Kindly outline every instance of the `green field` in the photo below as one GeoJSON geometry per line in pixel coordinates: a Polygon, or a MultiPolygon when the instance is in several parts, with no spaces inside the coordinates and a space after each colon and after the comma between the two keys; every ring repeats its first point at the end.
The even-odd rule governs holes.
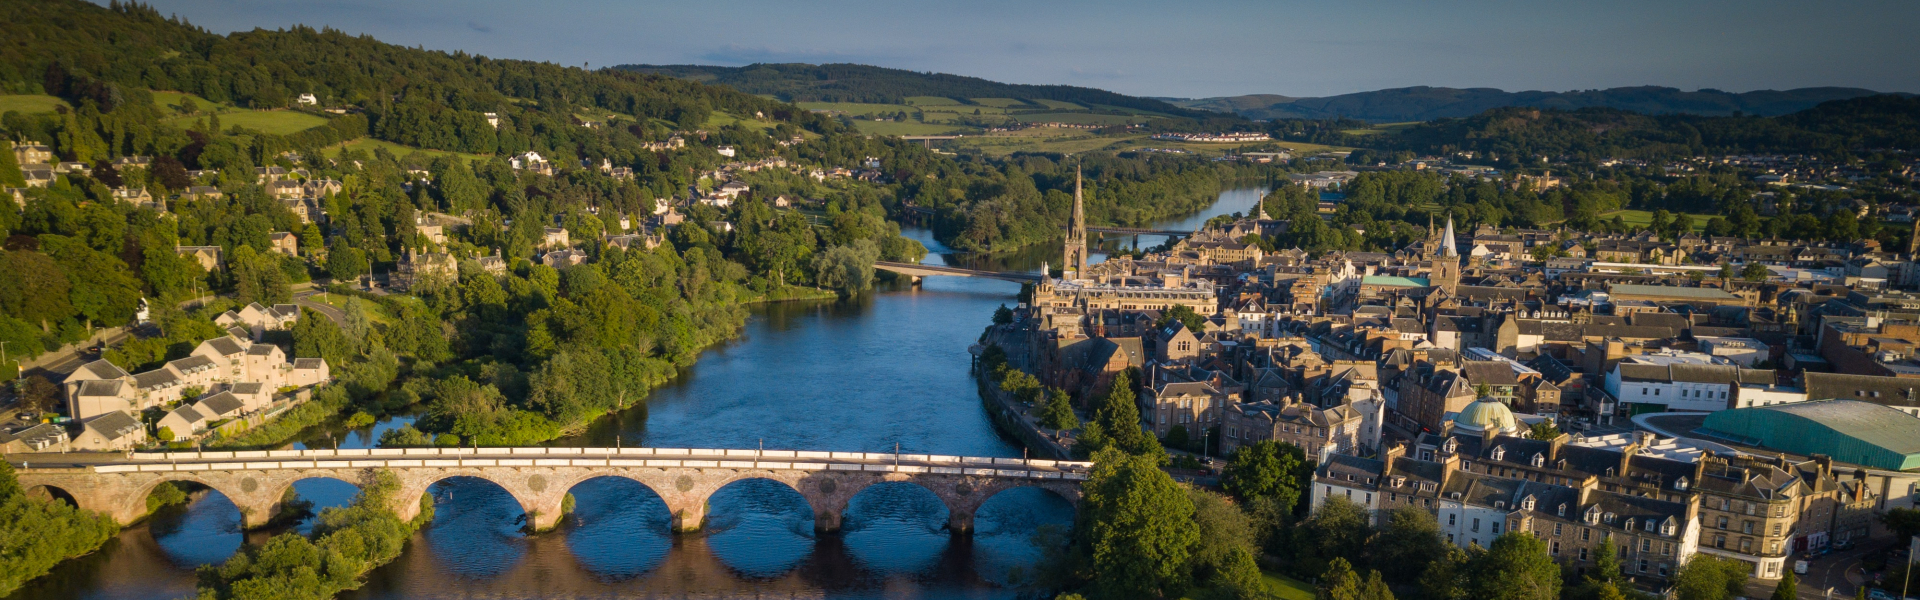
{"type": "Polygon", "coordinates": [[[862,133],[876,135],[938,135],[956,131],[978,131],[952,125],[932,123],[922,123],[910,121],[884,121],[854,120],[855,127],[862,133]]]}
{"type": "MultiPolygon", "coordinates": [[[[1271,596],[1283,600],[1315,600],[1318,592],[1314,586],[1273,573],[1263,571],[1262,575],[1271,596]]],[[[1188,591],[1182,600],[1211,597],[1216,590],[1208,588],[1201,588],[1188,591]]]]}
{"type": "Polygon", "coordinates": [[[715,129],[732,124],[739,124],[745,127],[756,127],[763,130],[771,130],[777,125],[772,122],[747,118],[742,118],[716,109],[703,126],[709,129],[715,129]]]}
{"type": "MultiPolygon", "coordinates": [[[[980,135],[969,135],[949,143],[949,149],[973,149],[990,156],[1003,156],[1017,152],[1039,152],[1072,153],[1091,151],[1122,152],[1139,148],[1182,149],[1206,156],[1217,156],[1236,147],[1231,144],[1152,140],[1147,133],[1134,133],[1111,135],[1098,135],[1086,130],[1041,128],[1033,128],[1007,132],[997,132],[980,135]]],[[[1278,143],[1300,157],[1328,151],[1348,150],[1345,148],[1297,142],[1278,143]]]]}
{"type": "Polygon", "coordinates": [[[1076,103],[1061,101],[1038,99],[1033,101],[1049,109],[1064,110],[1086,110],[1088,107],[1076,103]]]}
{"type": "Polygon", "coordinates": [[[207,99],[190,93],[171,91],[152,91],[155,104],[169,111],[178,111],[183,99],[191,98],[199,111],[225,110],[232,109],[232,105],[213,102],[207,99]]]}
{"type": "MultiPolygon", "coordinates": [[[[236,125],[248,129],[270,134],[285,135],[326,124],[327,119],[306,113],[286,110],[247,110],[247,111],[218,112],[222,130],[236,125]]],[[[190,126],[205,115],[186,115],[169,119],[170,123],[180,127],[190,126]]]]}
{"type": "Polygon", "coordinates": [[[796,104],[800,107],[807,110],[832,111],[852,116],[884,113],[889,115],[899,112],[914,113],[917,109],[913,106],[898,104],[876,104],[841,102],[801,102],[796,104]]]}
{"type": "Polygon", "coordinates": [[[973,98],[972,100],[980,105],[1001,108],[1008,108],[1012,107],[1025,108],[1030,108],[1032,107],[1022,100],[1011,98],[973,98]]]}
{"type": "Polygon", "coordinates": [[[911,96],[904,99],[907,104],[918,106],[962,106],[963,103],[952,98],[937,96],[911,96]]]}
{"type": "Polygon", "coordinates": [[[40,95],[0,95],[0,113],[16,111],[23,113],[36,113],[53,112],[56,107],[67,105],[64,101],[54,96],[40,95]]]}
{"type": "Polygon", "coordinates": [[[1351,135],[1375,135],[1396,133],[1400,130],[1419,124],[1419,122],[1400,122],[1398,123],[1392,123],[1376,124],[1364,129],[1354,129],[1342,130],[1342,132],[1351,135]]]}
{"type": "MultiPolygon", "coordinates": [[[[1653,212],[1641,210],[1620,210],[1603,213],[1598,217],[1603,221],[1611,221],[1615,216],[1619,216],[1628,225],[1634,227],[1645,227],[1651,224],[1653,212]]],[[[1695,232],[1703,231],[1708,220],[1719,215],[1691,213],[1675,213],[1676,217],[1683,214],[1692,218],[1691,230],[1695,232]]]]}
{"type": "Polygon", "coordinates": [[[1014,118],[1022,122],[1033,123],[1056,122],[1076,124],[1111,125],[1124,125],[1144,121],[1143,117],[1086,113],[1047,112],[1015,115],[1014,118]]]}
{"type": "Polygon", "coordinates": [[[437,158],[443,156],[451,156],[474,161],[487,160],[488,156],[483,155],[416,148],[370,138],[361,138],[346,143],[329,147],[323,151],[323,155],[330,158],[339,156],[344,150],[355,150],[371,153],[376,149],[384,149],[398,157],[404,157],[408,155],[417,153],[426,157],[437,158]]]}

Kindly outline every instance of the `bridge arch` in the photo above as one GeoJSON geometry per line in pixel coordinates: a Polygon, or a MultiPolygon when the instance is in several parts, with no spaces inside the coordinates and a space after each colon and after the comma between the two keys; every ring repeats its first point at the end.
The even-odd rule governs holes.
{"type": "Polygon", "coordinates": [[[72,507],[79,508],[79,502],[75,495],[70,491],[56,485],[46,484],[39,484],[25,487],[24,492],[30,497],[59,502],[63,502],[72,507]]]}
{"type": "Polygon", "coordinates": [[[257,490],[257,480],[245,479],[240,482],[224,481],[217,478],[201,476],[190,472],[173,472],[150,478],[132,488],[133,492],[120,499],[119,504],[105,511],[122,524],[130,524],[146,517],[149,513],[147,503],[152,492],[162,483],[187,482],[202,486],[219,493],[235,505],[241,513],[243,527],[251,528],[263,525],[270,516],[262,507],[250,506],[244,493],[246,486],[243,482],[251,481],[257,490]]]}
{"type": "MultiPolygon", "coordinates": [[[[355,481],[336,473],[317,472],[315,473],[300,473],[276,483],[266,496],[273,499],[268,519],[283,513],[287,506],[286,502],[291,498],[300,496],[295,487],[302,482],[315,481],[333,481],[355,488],[355,496],[366,487],[364,481],[355,481]]],[[[325,508],[317,506],[312,508],[314,515],[325,508]]],[[[316,502],[311,498],[300,498],[309,502],[316,502]]],[[[349,498],[346,503],[351,503],[353,498],[349,498]]]]}
{"type": "MultiPolygon", "coordinates": [[[[546,488],[546,478],[538,474],[530,476],[511,470],[464,467],[396,471],[401,480],[400,490],[393,499],[393,511],[403,520],[412,520],[420,515],[423,497],[427,495],[431,487],[446,480],[465,477],[486,481],[504,490],[521,508],[532,524],[541,507],[535,503],[538,492],[528,488],[533,487],[546,488]]],[[[556,514],[559,504],[557,496],[550,510],[556,514]]],[[[549,518],[557,521],[559,515],[553,514],[549,518]]]]}

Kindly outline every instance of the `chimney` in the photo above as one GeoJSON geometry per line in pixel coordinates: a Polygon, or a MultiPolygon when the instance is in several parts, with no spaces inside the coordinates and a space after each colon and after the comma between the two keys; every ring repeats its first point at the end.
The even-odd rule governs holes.
{"type": "Polygon", "coordinates": [[[1598,486],[1598,477],[1590,474],[1583,478],[1576,484],[1578,492],[1578,506],[1586,506],[1590,501],[1591,494],[1595,491],[1598,486]]]}
{"type": "Polygon", "coordinates": [[[1833,461],[1830,456],[1822,454],[1814,454],[1811,457],[1816,464],[1818,477],[1823,480],[1832,477],[1832,469],[1833,461]]]}
{"type": "Polygon", "coordinates": [[[1406,443],[1395,443],[1387,445],[1382,451],[1381,458],[1384,465],[1382,472],[1382,476],[1391,476],[1394,470],[1396,460],[1406,454],[1407,450],[1406,443]]]}
{"type": "Polygon", "coordinates": [[[1707,464],[1711,461],[1716,460],[1714,451],[1709,450],[1702,450],[1701,457],[1694,462],[1694,474],[1690,481],[1697,483],[1703,481],[1706,471],[1707,464]]]}
{"type": "Polygon", "coordinates": [[[1559,460],[1559,453],[1564,446],[1570,441],[1570,434],[1562,433],[1549,441],[1549,448],[1546,459],[1548,464],[1558,464],[1559,460]]]}

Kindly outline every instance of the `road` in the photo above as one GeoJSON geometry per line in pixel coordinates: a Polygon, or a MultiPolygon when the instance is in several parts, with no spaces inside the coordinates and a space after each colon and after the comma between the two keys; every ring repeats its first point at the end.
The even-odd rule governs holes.
{"type": "Polygon", "coordinates": [[[311,309],[325,316],[337,325],[345,326],[345,315],[343,311],[329,305],[309,300],[313,296],[324,294],[326,292],[309,290],[293,294],[293,302],[300,307],[311,309]]]}
{"type": "MultiPolygon", "coordinates": [[[[1797,596],[1804,600],[1825,600],[1828,588],[1833,590],[1832,598],[1841,600],[1854,598],[1858,587],[1864,583],[1865,578],[1860,568],[1862,557],[1876,550],[1885,548],[1888,544],[1883,540],[1876,543],[1864,544],[1849,550],[1836,552],[1814,559],[1790,558],[1786,564],[1790,569],[1797,560],[1806,560],[1810,563],[1808,573],[1798,576],[1797,596]]],[[[1750,580],[1743,595],[1749,598],[1769,598],[1777,584],[1777,580],[1762,581],[1750,580]]]]}

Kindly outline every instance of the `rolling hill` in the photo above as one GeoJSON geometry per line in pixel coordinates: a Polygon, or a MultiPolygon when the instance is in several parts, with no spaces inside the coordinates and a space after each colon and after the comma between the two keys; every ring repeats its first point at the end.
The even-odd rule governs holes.
{"type": "Polygon", "coordinates": [[[1726,116],[1738,113],[1762,116],[1778,116],[1810,108],[1823,102],[1874,95],[1879,92],[1856,88],[1822,87],[1780,91],[1766,90],[1738,93],[1707,89],[1689,92],[1673,88],[1648,86],[1562,92],[1533,91],[1511,92],[1490,88],[1453,88],[1418,86],[1322,97],[1291,97],[1265,94],[1181,100],[1170,102],[1190,109],[1230,112],[1252,119],[1323,119],[1343,117],[1375,122],[1401,122],[1466,117],[1504,106],[1570,109],[1596,107],[1626,110],[1646,114],[1693,114],[1707,116],[1726,116]]]}
{"type": "Polygon", "coordinates": [[[619,65],[612,69],[676,77],[703,83],[725,85],[746,93],[774,96],[787,102],[849,102],[899,105],[915,95],[960,99],[979,98],[1011,98],[1035,101],[1046,100],[1077,103],[1090,106],[1100,105],[1186,117],[1206,119],[1228,116],[1204,109],[1183,108],[1163,101],[1074,86],[1009,84],[973,77],[849,64],[756,64],[740,67],[689,65],[619,65]]]}

